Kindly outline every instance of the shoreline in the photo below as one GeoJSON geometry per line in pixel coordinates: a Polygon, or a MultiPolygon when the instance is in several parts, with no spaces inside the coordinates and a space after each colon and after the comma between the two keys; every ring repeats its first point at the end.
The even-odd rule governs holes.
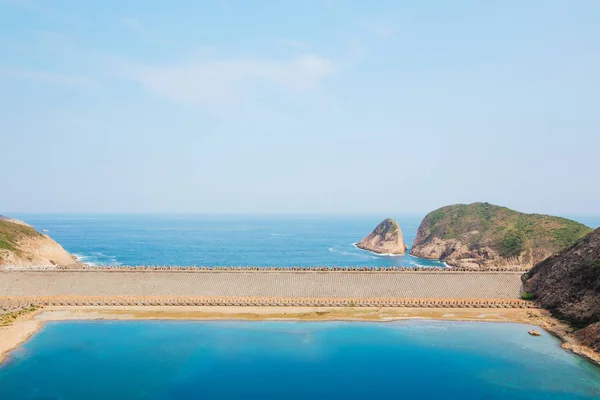
{"type": "Polygon", "coordinates": [[[413,266],[407,266],[404,268],[417,268],[425,270],[429,268],[438,268],[451,269],[456,267],[451,265],[446,262],[439,259],[421,257],[410,254],[409,248],[407,246],[407,250],[404,254],[384,253],[379,253],[375,251],[364,248],[359,247],[357,242],[350,244],[355,248],[378,256],[393,257],[410,256],[417,259],[431,261],[436,261],[443,264],[443,267],[437,266],[428,266],[420,265],[412,267],[413,266]]]}
{"type": "Polygon", "coordinates": [[[28,319],[21,321],[17,320],[12,325],[0,327],[0,367],[10,357],[10,353],[25,343],[43,327],[43,322],[28,319]]]}
{"type": "MultiPolygon", "coordinates": [[[[600,354],[584,346],[579,345],[571,334],[571,327],[555,319],[547,311],[539,309],[461,308],[414,308],[392,307],[326,307],[226,306],[49,306],[18,317],[11,325],[0,327],[0,367],[10,357],[10,353],[26,342],[49,321],[94,321],[99,320],[120,321],[143,320],[174,321],[178,320],[197,321],[347,321],[368,322],[386,322],[408,320],[436,320],[462,322],[499,322],[535,325],[561,340],[561,348],[577,355],[600,367],[600,354]]],[[[523,339],[530,338],[525,329],[523,339]]]]}

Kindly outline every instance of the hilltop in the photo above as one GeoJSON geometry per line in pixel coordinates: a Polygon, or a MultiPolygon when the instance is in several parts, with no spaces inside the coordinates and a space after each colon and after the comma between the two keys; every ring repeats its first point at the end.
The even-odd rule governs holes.
{"type": "Polygon", "coordinates": [[[403,235],[398,223],[389,217],[377,225],[377,226],[372,232],[355,245],[359,248],[382,254],[405,254],[407,249],[403,239],[403,235]]]}
{"type": "Polygon", "coordinates": [[[446,206],[429,213],[423,220],[418,230],[411,254],[418,257],[443,260],[451,265],[472,269],[503,268],[515,269],[529,268],[557,252],[573,244],[591,231],[589,227],[569,219],[539,214],[525,214],[508,208],[486,203],[471,203],[446,206]]]}
{"type": "Polygon", "coordinates": [[[574,326],[581,329],[577,330],[574,335],[580,342],[600,353],[600,227],[570,247],[555,255],[537,264],[527,273],[523,275],[524,290],[530,293],[541,306],[549,310],[558,317],[567,321],[574,326]]]}
{"type": "Polygon", "coordinates": [[[12,222],[12,223],[25,226],[31,227],[32,226],[28,224],[23,221],[9,217],[2,215],[0,215],[0,221],[12,222]]]}
{"type": "Polygon", "coordinates": [[[0,215],[0,269],[5,266],[26,267],[31,266],[50,267],[58,265],[70,265],[78,263],[74,257],[48,236],[37,231],[32,227],[24,222],[0,215]]]}

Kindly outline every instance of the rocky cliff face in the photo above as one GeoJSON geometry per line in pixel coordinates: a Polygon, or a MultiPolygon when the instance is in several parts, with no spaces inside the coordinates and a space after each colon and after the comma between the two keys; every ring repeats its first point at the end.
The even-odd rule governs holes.
{"type": "Polygon", "coordinates": [[[374,230],[374,231],[362,239],[357,245],[358,248],[371,251],[382,254],[405,254],[407,249],[403,239],[401,229],[396,221],[388,218],[380,223],[374,230]]]}
{"type": "Polygon", "coordinates": [[[16,267],[53,267],[59,265],[72,265],[78,263],[75,258],[66,251],[57,243],[48,236],[38,232],[32,227],[21,221],[6,217],[0,215],[0,269],[11,266],[16,267]]]}
{"type": "Polygon", "coordinates": [[[524,290],[534,294],[537,302],[558,317],[567,321],[577,327],[582,327],[574,335],[579,341],[596,351],[600,351],[600,227],[570,247],[555,255],[535,265],[530,271],[523,275],[524,290]]]}
{"type": "Polygon", "coordinates": [[[421,223],[410,254],[418,257],[442,260],[453,266],[481,270],[493,268],[518,269],[529,268],[555,253],[571,245],[592,230],[577,222],[562,218],[538,214],[526,214],[487,203],[474,203],[469,205],[461,204],[443,207],[428,214],[421,223]]]}

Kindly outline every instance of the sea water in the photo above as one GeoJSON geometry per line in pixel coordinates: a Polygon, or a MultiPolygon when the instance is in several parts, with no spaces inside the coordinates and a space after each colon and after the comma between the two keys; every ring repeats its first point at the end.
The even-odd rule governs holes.
{"type": "Polygon", "coordinates": [[[506,323],[480,323],[433,321],[411,321],[380,323],[320,322],[245,322],[105,321],[81,322],[50,322],[28,342],[13,353],[10,359],[0,367],[0,399],[90,399],[343,399],[478,399],[543,400],[600,399],[600,369],[560,348],[558,340],[545,333],[542,337],[531,337],[526,333],[531,326],[506,323]]]}
{"type": "MultiPolygon", "coordinates": [[[[444,266],[441,262],[416,258],[409,255],[395,256],[385,256],[358,249],[353,245],[373,230],[385,217],[379,216],[321,216],[299,215],[295,216],[241,215],[162,215],[120,214],[72,215],[64,214],[34,215],[18,216],[53,238],[83,262],[99,265],[145,265],[264,266],[444,266]]],[[[400,216],[399,219],[406,243],[412,244],[421,220],[420,216],[400,216]]]]}
{"type": "MultiPolygon", "coordinates": [[[[195,215],[173,214],[167,215],[121,214],[18,214],[13,216],[24,220],[58,241],[66,250],[78,256],[81,261],[96,265],[134,265],[275,266],[444,266],[441,262],[413,257],[409,255],[393,256],[380,255],[355,248],[354,244],[372,231],[377,224],[387,217],[393,217],[399,222],[407,245],[411,247],[423,215],[195,215]]],[[[592,227],[600,226],[600,218],[582,217],[576,219],[592,227]]]]}

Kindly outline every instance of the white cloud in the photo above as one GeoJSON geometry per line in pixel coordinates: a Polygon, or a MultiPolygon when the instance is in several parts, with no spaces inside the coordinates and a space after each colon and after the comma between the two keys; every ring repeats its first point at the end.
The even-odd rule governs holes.
{"type": "Polygon", "coordinates": [[[142,67],[134,70],[132,78],[139,82],[146,89],[178,102],[204,107],[222,104],[240,103],[249,98],[256,87],[265,87],[301,93],[317,89],[322,81],[335,71],[335,65],[331,60],[312,54],[305,54],[289,60],[259,60],[255,59],[227,60],[201,59],[181,65],[142,67]]]}

